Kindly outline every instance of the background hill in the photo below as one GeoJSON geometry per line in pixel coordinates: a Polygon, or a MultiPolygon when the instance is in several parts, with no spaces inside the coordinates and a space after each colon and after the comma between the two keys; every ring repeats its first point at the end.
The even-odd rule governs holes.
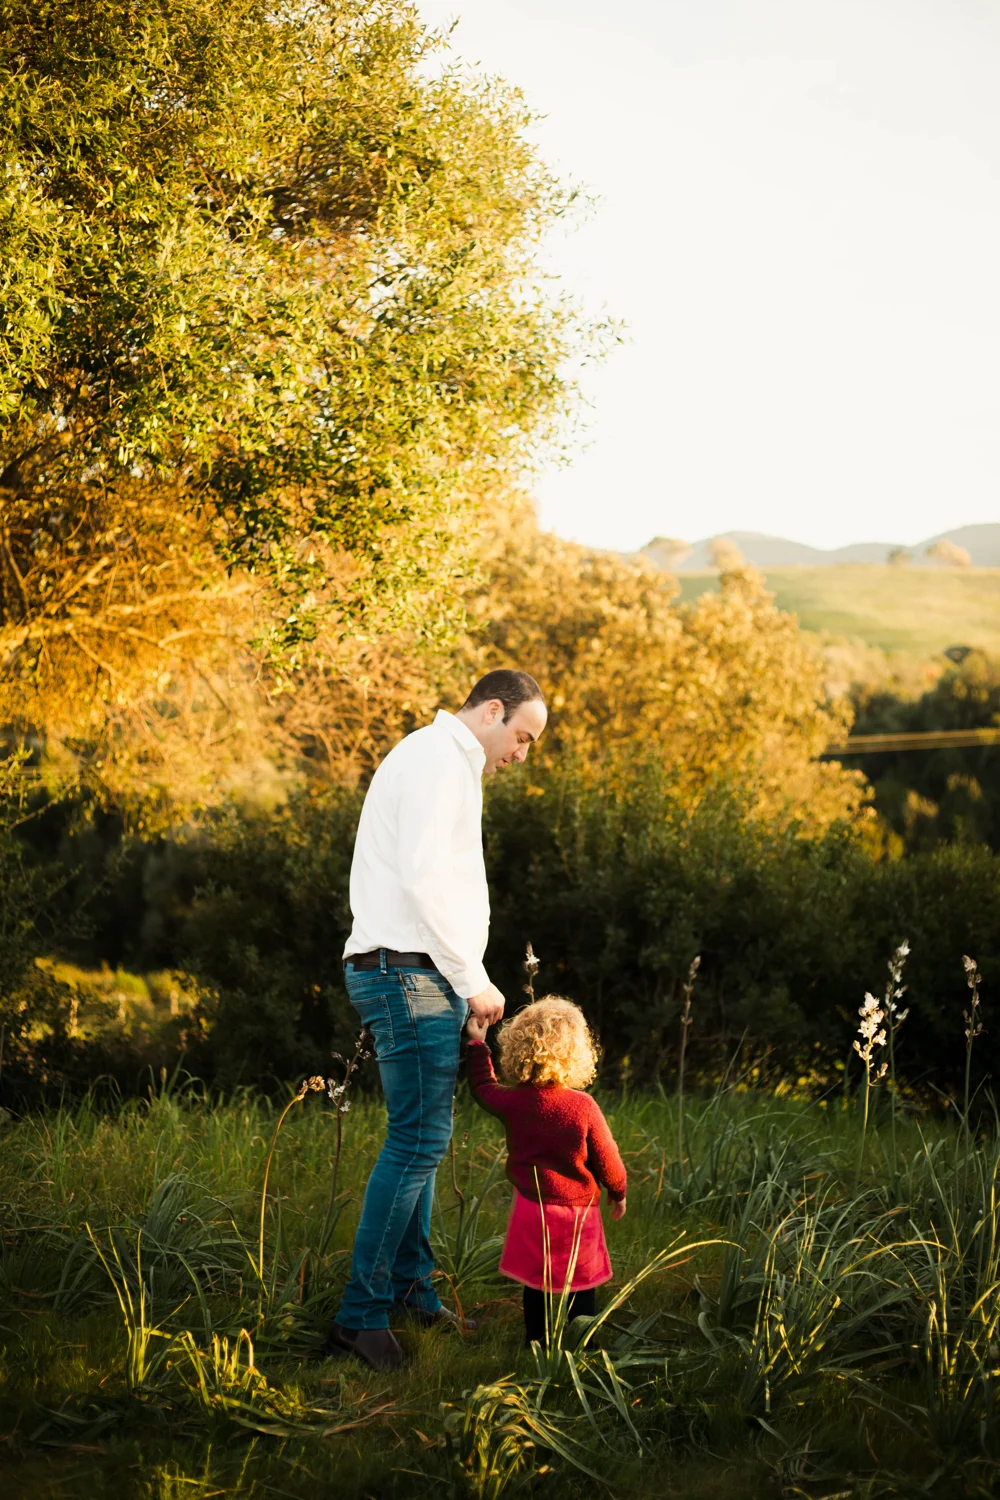
{"type": "MultiPolygon", "coordinates": [[[[832,550],[818,549],[790,539],[737,530],[688,544],[687,552],[679,550],[680,545],[662,537],[655,538],[641,551],[674,572],[694,572],[714,567],[714,547],[721,543],[736,547],[749,562],[762,569],[792,567],[824,567],[841,564],[885,564],[892,551],[902,546],[892,541],[859,543],[832,550]]],[[[926,549],[946,539],[966,550],[974,567],[1000,567],[1000,523],[985,523],[960,527],[938,534],[904,550],[911,554],[913,565],[924,568],[937,568],[942,565],[925,556],[926,549]]]]}
{"type": "MultiPolygon", "coordinates": [[[[847,564],[837,567],[763,567],[767,584],[779,608],[796,614],[803,629],[859,640],[887,651],[905,651],[921,656],[935,655],[956,644],[967,645],[1000,654],[1000,568],[937,569],[865,564],[847,564]]],[[[678,573],[681,595],[686,601],[719,586],[717,569],[678,573]]]]}

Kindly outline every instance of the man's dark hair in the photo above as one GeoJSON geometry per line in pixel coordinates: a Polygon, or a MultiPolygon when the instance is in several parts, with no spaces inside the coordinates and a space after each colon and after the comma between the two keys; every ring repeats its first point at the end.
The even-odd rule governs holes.
{"type": "Polygon", "coordinates": [[[488,673],[476,683],[462,708],[473,708],[492,700],[499,700],[503,705],[503,719],[506,723],[518,707],[525,703],[538,700],[544,702],[542,691],[534,678],[522,671],[510,669],[497,669],[488,673]]]}

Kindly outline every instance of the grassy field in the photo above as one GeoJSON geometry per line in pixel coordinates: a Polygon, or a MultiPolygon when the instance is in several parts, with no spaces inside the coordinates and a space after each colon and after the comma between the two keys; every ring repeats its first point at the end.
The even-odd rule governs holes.
{"type": "Polygon", "coordinates": [[[629,1215],[608,1229],[617,1280],[598,1296],[622,1302],[583,1349],[577,1324],[548,1357],[522,1350],[517,1290],[494,1276],[509,1190],[499,1174],[496,1124],[462,1098],[452,1159],[439,1172],[438,1261],[453,1296],[482,1320],[478,1333],[402,1332],[413,1362],[404,1374],[378,1377],[353,1363],[316,1358],[343,1277],[364,1181],[382,1133],[381,1106],[360,1099],[343,1119],[344,1149],[337,1182],[331,1182],[338,1117],[320,1095],[292,1104],[272,1161],[260,1263],[261,1183],[279,1109],[246,1096],[215,1104],[170,1089],[110,1114],[88,1106],[6,1124],[0,1136],[0,1338],[0,1489],[7,1500],[173,1500],[231,1496],[472,1496],[613,1494],[737,1499],[992,1495],[1000,1445],[998,1297],[1000,1290],[1000,1148],[908,1107],[892,1128],[883,1091],[863,1146],[860,1108],[842,1095],[820,1104],[732,1089],[686,1106],[685,1152],[679,1151],[677,1100],[655,1095],[604,1100],[630,1170],[629,1215]]]}
{"type": "MultiPolygon", "coordinates": [[[[968,645],[1000,653],[1000,569],[927,569],[872,565],[844,565],[830,567],[773,569],[766,573],[768,587],[774,592],[779,608],[797,614],[803,629],[856,639],[888,651],[905,651],[920,655],[934,655],[953,645],[968,645]]],[[[718,585],[716,572],[679,574],[682,599],[690,599],[718,585]]]]}

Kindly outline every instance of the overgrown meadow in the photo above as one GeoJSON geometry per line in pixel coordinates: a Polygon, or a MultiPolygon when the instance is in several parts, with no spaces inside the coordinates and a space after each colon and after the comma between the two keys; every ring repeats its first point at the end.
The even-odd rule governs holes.
{"type": "MultiPolygon", "coordinates": [[[[509,1197],[496,1127],[460,1087],[452,1152],[440,1170],[435,1232],[443,1295],[480,1321],[476,1332],[403,1330],[412,1363],[402,1375],[373,1374],[350,1360],[322,1358],[322,1341],[344,1277],[363,1184],[382,1136],[383,1111],[352,1058],[276,1103],[249,1093],[214,1098],[180,1076],[155,1081],[145,1097],[111,1109],[97,1099],[5,1124],[0,1144],[3,1191],[3,1485],[5,1496],[264,1496],[444,1494],[487,1497],[578,1493],[581,1485],[616,1495],[826,1497],[991,1494],[1000,1444],[1000,1150],[992,1117],[968,1090],[947,1113],[927,1111],[894,1087],[894,1054],[905,1045],[904,950],[894,954],[884,995],[864,999],[858,1028],[862,1086],[811,1100],[747,1087],[738,1055],[711,1095],[656,1092],[602,1098],[630,1171],[628,1216],[608,1229],[616,1280],[600,1294],[598,1320],[566,1322],[556,1300],[550,1351],[523,1350],[518,1289],[495,1275],[509,1197]]],[[[981,1023],[978,970],[969,961],[965,1033],[970,1069],[981,1023]]]]}

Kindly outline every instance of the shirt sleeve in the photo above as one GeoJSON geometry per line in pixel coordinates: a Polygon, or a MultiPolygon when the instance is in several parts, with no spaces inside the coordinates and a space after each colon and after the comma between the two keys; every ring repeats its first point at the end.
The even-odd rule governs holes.
{"type": "Polygon", "coordinates": [[[467,929],[463,889],[456,887],[453,852],[456,831],[467,812],[461,770],[430,746],[408,770],[397,792],[398,869],[428,954],[461,998],[467,999],[483,991],[490,982],[477,947],[475,934],[467,929]]]}
{"type": "Polygon", "coordinates": [[[485,1109],[501,1118],[505,1118],[508,1090],[496,1080],[490,1052],[486,1043],[470,1037],[467,1047],[467,1059],[470,1089],[477,1102],[485,1109]]]}
{"type": "Polygon", "coordinates": [[[591,1099],[592,1108],[588,1128],[587,1144],[588,1152],[588,1165],[599,1182],[603,1183],[612,1199],[620,1201],[626,1197],[627,1173],[617,1146],[610,1129],[598,1105],[591,1099]]]}

